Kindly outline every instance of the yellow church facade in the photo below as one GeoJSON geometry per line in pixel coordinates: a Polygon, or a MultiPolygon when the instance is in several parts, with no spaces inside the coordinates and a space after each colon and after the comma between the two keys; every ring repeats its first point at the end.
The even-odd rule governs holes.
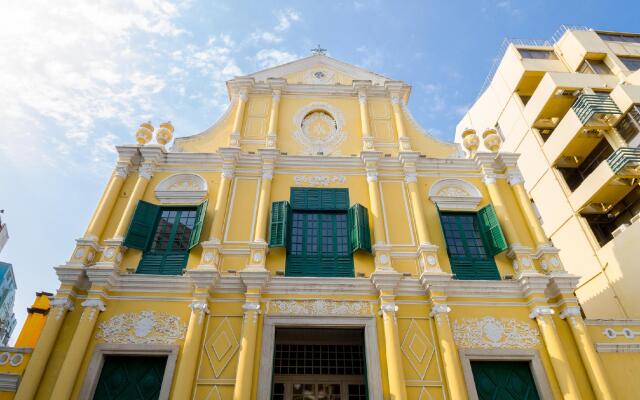
{"type": "Polygon", "coordinates": [[[640,389],[635,372],[640,365],[640,321],[584,320],[574,290],[579,278],[566,272],[533,209],[517,166],[518,154],[500,152],[500,138],[494,131],[483,134],[487,151],[479,152],[480,135],[468,132],[463,146],[434,139],[415,122],[407,107],[411,86],[328,57],[319,51],[312,56],[226,82],[231,100],[227,112],[211,127],[200,134],[173,139],[173,125],[143,123],[136,133],[138,144],[118,146],[118,161],[84,236],[78,240],[68,262],[55,268],[60,282],[35,348],[7,348],[0,358],[0,399],[216,399],[251,400],[334,399],[632,399],[640,389]]]}

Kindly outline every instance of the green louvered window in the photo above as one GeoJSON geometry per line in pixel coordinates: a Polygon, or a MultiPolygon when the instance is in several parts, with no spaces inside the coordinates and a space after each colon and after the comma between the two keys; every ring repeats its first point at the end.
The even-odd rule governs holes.
{"type": "Polygon", "coordinates": [[[494,258],[499,252],[506,250],[507,245],[493,208],[490,204],[477,213],[459,212],[440,212],[440,217],[448,253],[453,272],[458,280],[499,280],[500,278],[494,258]]]}
{"type": "Polygon", "coordinates": [[[124,243],[127,247],[140,249],[144,252],[137,269],[136,273],[145,274],[180,275],[187,264],[190,249],[199,243],[207,205],[206,201],[197,207],[162,207],[141,201],[138,205],[124,243]]]}
{"type": "Polygon", "coordinates": [[[285,247],[287,252],[285,276],[335,276],[354,277],[354,270],[352,253],[359,250],[371,251],[370,235],[367,209],[361,205],[357,204],[349,208],[348,189],[291,188],[290,202],[282,201],[272,203],[269,242],[270,247],[285,247]]]}

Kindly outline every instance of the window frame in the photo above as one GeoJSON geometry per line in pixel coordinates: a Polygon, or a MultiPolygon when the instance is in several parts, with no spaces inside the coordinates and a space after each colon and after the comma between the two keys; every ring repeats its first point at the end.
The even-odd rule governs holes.
{"type": "Polygon", "coordinates": [[[176,345],[144,344],[103,344],[96,345],[78,398],[87,399],[93,398],[102,370],[104,364],[105,356],[109,355],[122,356],[165,356],[167,359],[160,392],[159,400],[168,400],[172,384],[175,371],[177,358],[180,346],[176,345]]]}
{"type": "MultiPolygon", "coordinates": [[[[481,263],[489,263],[492,265],[486,264],[495,269],[495,276],[492,280],[502,280],[495,258],[495,254],[492,254],[492,246],[486,232],[482,229],[483,223],[481,220],[479,211],[459,211],[439,210],[441,227],[445,245],[451,268],[451,272],[456,275],[456,264],[461,267],[463,263],[471,263],[471,265],[481,263]],[[451,216],[472,216],[475,228],[482,243],[482,247],[485,253],[485,257],[473,257],[468,251],[467,237],[463,238],[463,242],[462,246],[465,250],[465,256],[452,255],[449,244],[447,241],[447,230],[445,226],[445,222],[443,217],[447,217],[451,216]]],[[[456,277],[456,279],[463,280],[472,280],[474,279],[462,278],[456,277]]],[[[460,226],[457,222],[458,228],[460,232],[460,226]]],[[[482,281],[487,279],[478,279],[482,281]]]]}

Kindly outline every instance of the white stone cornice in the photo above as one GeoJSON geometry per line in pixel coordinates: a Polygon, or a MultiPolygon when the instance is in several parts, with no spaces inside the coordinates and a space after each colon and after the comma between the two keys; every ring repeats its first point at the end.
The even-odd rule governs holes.
{"type": "Polygon", "coordinates": [[[270,275],[268,271],[264,268],[258,269],[254,269],[250,270],[245,268],[244,270],[240,271],[240,275],[242,282],[246,287],[248,289],[253,289],[262,290],[266,286],[270,279],[270,275]]]}
{"type": "Polygon", "coordinates": [[[88,284],[84,266],[79,266],[61,265],[54,268],[61,284],[66,285],[76,286],[80,288],[86,287],[88,284]]]}
{"type": "Polygon", "coordinates": [[[220,279],[220,273],[217,268],[209,266],[203,266],[193,269],[187,269],[185,272],[185,277],[187,277],[195,288],[204,289],[211,291],[213,289],[220,279]]]}
{"type": "Polygon", "coordinates": [[[528,297],[537,294],[544,294],[549,282],[549,277],[533,271],[524,271],[519,273],[518,273],[515,279],[519,284],[523,296],[528,297]]]}
{"type": "Polygon", "coordinates": [[[551,298],[555,297],[559,295],[566,295],[573,296],[577,286],[579,280],[579,276],[573,275],[566,272],[557,271],[553,271],[548,274],[549,282],[546,292],[547,297],[551,298]]]}
{"type": "Polygon", "coordinates": [[[371,281],[374,285],[379,291],[395,291],[396,287],[397,287],[399,282],[402,278],[402,274],[394,270],[378,270],[371,274],[371,281]]]}
{"type": "MultiPolygon", "coordinates": [[[[266,83],[274,92],[276,91],[281,92],[286,88],[287,84],[287,83],[286,79],[282,78],[278,78],[270,77],[271,78],[267,78],[266,83]]],[[[254,88],[255,88],[260,85],[258,83],[258,85],[254,84],[254,88]]]]}
{"type": "Polygon", "coordinates": [[[160,145],[151,145],[151,144],[140,147],[139,150],[142,156],[142,163],[149,163],[156,164],[162,162],[165,157],[167,153],[164,146],[160,145]]]}

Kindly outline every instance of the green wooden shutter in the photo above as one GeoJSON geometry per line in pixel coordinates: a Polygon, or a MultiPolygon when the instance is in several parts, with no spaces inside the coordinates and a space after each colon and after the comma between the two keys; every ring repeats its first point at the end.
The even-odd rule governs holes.
{"type": "Polygon", "coordinates": [[[319,188],[291,188],[290,194],[291,208],[295,210],[328,211],[346,211],[349,207],[349,200],[348,189],[344,188],[331,188],[327,189],[319,188]]]}
{"type": "Polygon", "coordinates": [[[289,227],[288,228],[291,212],[291,207],[288,201],[279,201],[272,203],[270,219],[269,238],[269,247],[287,247],[287,243],[289,227]]]}
{"type": "Polygon", "coordinates": [[[503,251],[507,250],[508,246],[506,240],[502,231],[496,214],[493,206],[490,204],[478,211],[478,216],[480,223],[480,227],[488,240],[491,248],[492,255],[495,255],[503,251]]]}
{"type": "Polygon", "coordinates": [[[194,227],[191,234],[189,245],[189,249],[191,249],[199,243],[202,230],[204,222],[208,201],[206,200],[197,207],[196,221],[194,227]]]}
{"type": "Polygon", "coordinates": [[[142,250],[146,250],[153,235],[156,222],[160,210],[159,206],[143,201],[139,201],[124,241],[124,245],[129,248],[133,248],[142,250]]]}
{"type": "Polygon", "coordinates": [[[147,252],[144,253],[136,270],[136,274],[170,275],[181,275],[183,270],[187,264],[189,254],[188,252],[162,253],[155,253],[147,252]]]}
{"type": "Polygon", "coordinates": [[[352,253],[358,250],[362,250],[371,253],[371,245],[368,212],[367,208],[359,204],[355,204],[348,210],[349,238],[351,251],[352,253]]]}

